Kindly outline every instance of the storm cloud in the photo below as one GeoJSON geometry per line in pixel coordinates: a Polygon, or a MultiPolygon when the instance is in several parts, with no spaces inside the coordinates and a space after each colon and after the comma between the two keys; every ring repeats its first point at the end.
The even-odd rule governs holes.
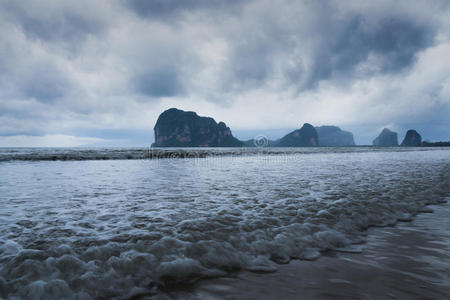
{"type": "Polygon", "coordinates": [[[306,121],[317,125],[334,124],[354,131],[357,142],[366,143],[384,126],[403,132],[412,127],[425,132],[428,139],[450,139],[450,135],[444,128],[450,127],[450,37],[449,4],[445,1],[416,1],[413,6],[410,1],[267,1],[263,0],[235,1],[143,1],[139,0],[89,1],[3,1],[0,5],[0,136],[26,145],[26,135],[36,144],[36,137],[81,136],[60,140],[85,141],[114,144],[114,138],[100,134],[105,131],[138,132],[139,139],[130,144],[149,145],[152,141],[152,128],[159,113],[172,106],[194,111],[226,122],[235,132],[238,137],[247,138],[246,132],[297,128],[306,121]],[[142,137],[142,130],[149,130],[148,140],[142,137]]]}

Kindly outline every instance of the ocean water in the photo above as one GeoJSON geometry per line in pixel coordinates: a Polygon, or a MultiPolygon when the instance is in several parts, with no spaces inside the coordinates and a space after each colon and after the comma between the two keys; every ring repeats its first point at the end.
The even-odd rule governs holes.
{"type": "Polygon", "coordinates": [[[393,225],[399,220],[411,220],[418,212],[427,210],[426,205],[440,203],[450,192],[450,148],[405,148],[331,148],[251,150],[204,149],[200,150],[176,149],[153,152],[147,149],[20,149],[6,148],[0,151],[0,298],[57,299],[125,298],[140,295],[159,295],[163,287],[179,283],[188,283],[204,277],[219,277],[238,270],[273,272],[293,258],[313,260],[329,249],[360,253],[360,246],[365,240],[364,230],[371,226],[393,225]]]}

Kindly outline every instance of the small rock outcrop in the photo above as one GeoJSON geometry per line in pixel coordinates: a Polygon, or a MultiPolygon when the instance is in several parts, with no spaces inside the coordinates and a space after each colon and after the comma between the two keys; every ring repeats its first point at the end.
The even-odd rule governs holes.
{"type": "Polygon", "coordinates": [[[319,146],[318,138],[318,134],[315,128],[311,124],[305,123],[301,128],[294,131],[286,135],[282,138],[279,141],[275,146],[280,147],[315,147],[319,146]]]}
{"type": "Polygon", "coordinates": [[[401,146],[410,147],[417,147],[422,145],[422,139],[421,135],[415,130],[412,129],[408,130],[401,144],[401,146]]]}
{"type": "Polygon", "coordinates": [[[389,147],[398,146],[398,140],[397,133],[390,130],[386,128],[384,128],[377,138],[376,137],[373,141],[373,146],[389,147]]]}
{"type": "Polygon", "coordinates": [[[341,130],[338,126],[320,126],[315,128],[318,134],[318,142],[320,146],[326,146],[330,147],[339,146],[354,146],[355,144],[353,136],[351,132],[341,130]]]}
{"type": "Polygon", "coordinates": [[[232,136],[231,129],[222,122],[216,123],[215,119],[208,117],[202,117],[191,111],[185,111],[174,108],[171,108],[160,114],[154,128],[155,142],[152,146],[157,147],[241,147],[245,144],[232,136]]]}

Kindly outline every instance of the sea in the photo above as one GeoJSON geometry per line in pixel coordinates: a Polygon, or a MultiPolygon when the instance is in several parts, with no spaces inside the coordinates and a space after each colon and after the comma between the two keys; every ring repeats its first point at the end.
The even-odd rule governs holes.
{"type": "Polygon", "coordinates": [[[450,282],[450,183],[450,148],[386,148],[364,147],[322,148],[230,148],[172,149],[138,148],[0,148],[0,299],[247,299],[251,298],[310,299],[356,295],[356,299],[418,298],[448,299],[450,282]],[[305,279],[315,279],[322,294],[312,293],[305,279]],[[392,285],[374,277],[387,278],[392,275],[392,285]],[[363,280],[354,272],[361,272],[369,279],[363,280]],[[415,290],[413,295],[404,292],[409,289],[415,290]],[[391,263],[383,265],[386,256],[391,263]]]}

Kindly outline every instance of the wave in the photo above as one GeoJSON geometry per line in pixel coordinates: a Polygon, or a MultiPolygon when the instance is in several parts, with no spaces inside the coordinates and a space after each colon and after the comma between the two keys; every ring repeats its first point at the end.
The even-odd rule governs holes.
{"type": "Polygon", "coordinates": [[[72,161],[95,160],[133,160],[152,159],[175,158],[202,158],[222,156],[270,155],[312,154],[315,153],[350,153],[373,152],[392,152],[421,151],[440,150],[441,148],[404,148],[396,147],[390,148],[368,147],[362,146],[360,147],[326,147],[304,148],[241,148],[0,148],[0,162],[11,161],[72,161]]]}

